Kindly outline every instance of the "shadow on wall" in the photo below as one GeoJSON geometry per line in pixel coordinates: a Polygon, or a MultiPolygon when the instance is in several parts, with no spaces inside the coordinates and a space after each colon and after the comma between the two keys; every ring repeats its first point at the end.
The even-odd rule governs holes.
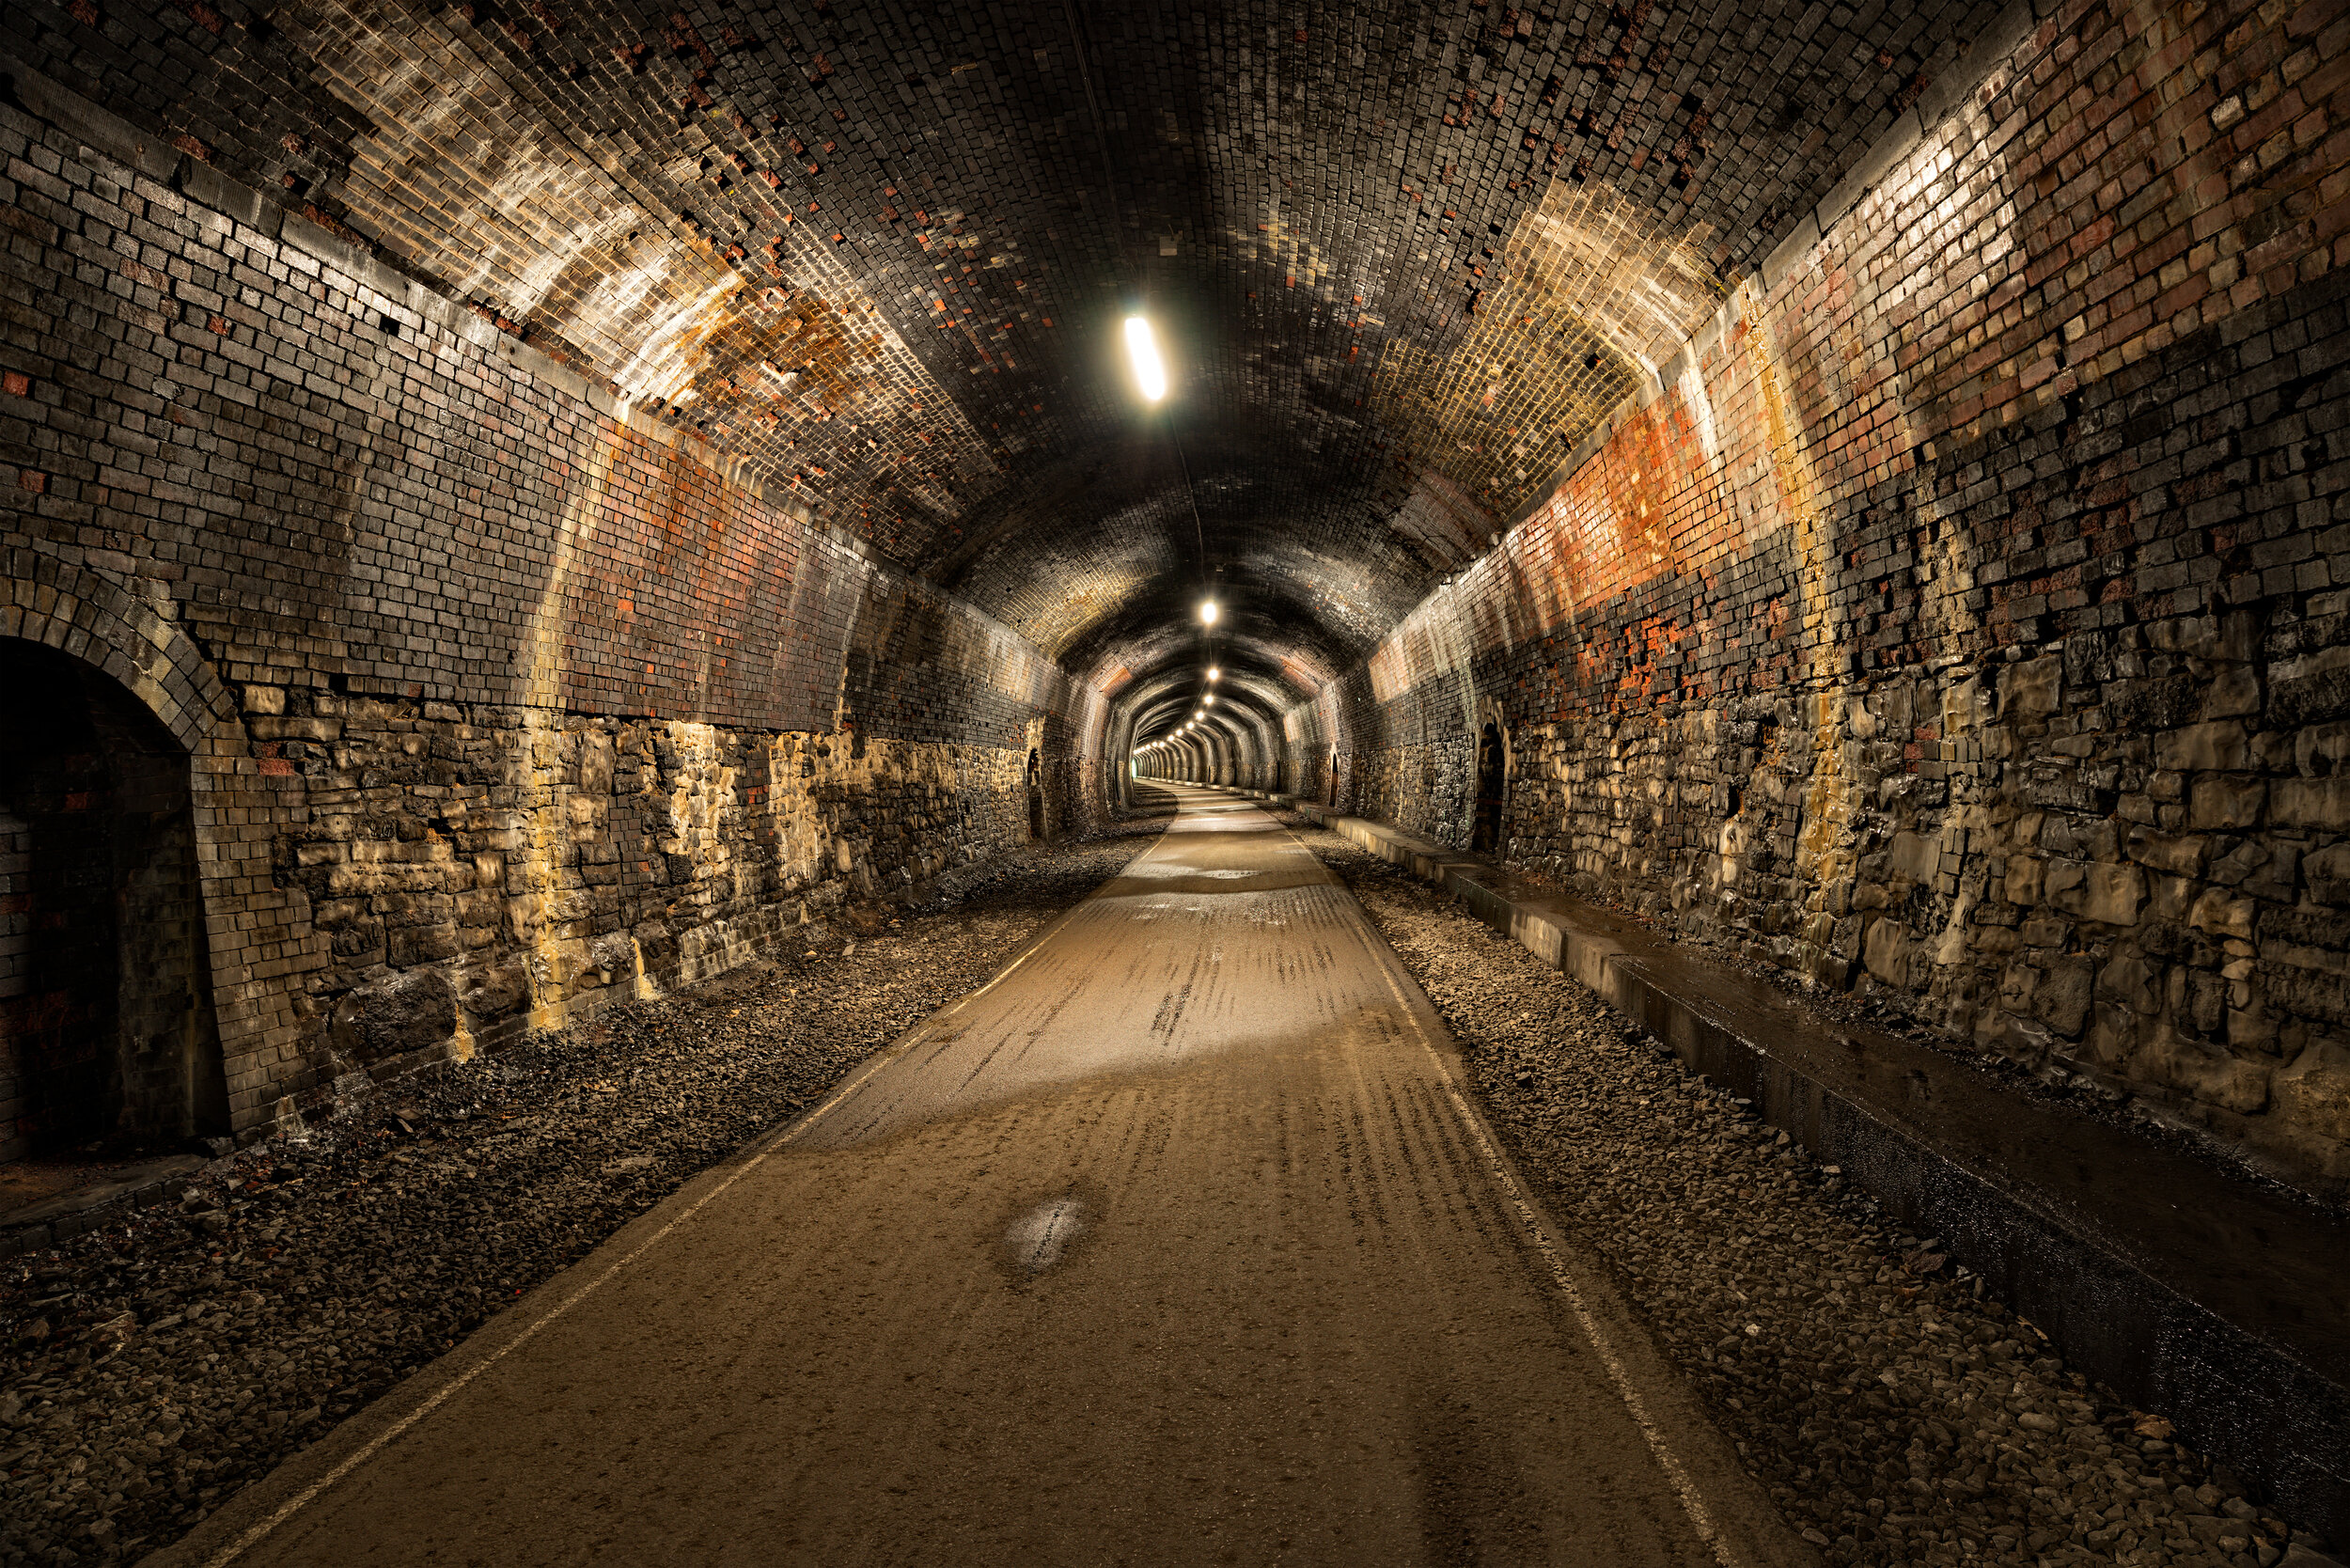
{"type": "Polygon", "coordinates": [[[107,676],[70,655],[21,638],[0,638],[0,1160],[84,1150],[122,1152],[228,1132],[228,1100],[212,994],[187,753],[145,706],[107,676]]]}

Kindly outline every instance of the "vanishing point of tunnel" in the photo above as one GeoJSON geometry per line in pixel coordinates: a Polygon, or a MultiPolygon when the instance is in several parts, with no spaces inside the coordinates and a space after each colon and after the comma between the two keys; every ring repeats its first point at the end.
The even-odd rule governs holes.
{"type": "Polygon", "coordinates": [[[1700,1568],[2336,1568],[2350,1541],[2350,0],[1324,2],[1320,0],[17,0],[0,30],[0,1565],[1668,1564],[1700,1568]]]}

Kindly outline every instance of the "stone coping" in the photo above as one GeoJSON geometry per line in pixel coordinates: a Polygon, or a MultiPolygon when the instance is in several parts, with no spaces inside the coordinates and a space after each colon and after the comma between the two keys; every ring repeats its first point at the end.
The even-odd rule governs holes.
{"type": "Polygon", "coordinates": [[[1458,897],[1489,924],[1591,988],[1669,1044],[1689,1067],[1751,1101],[1758,1114],[1867,1189],[1899,1223],[1932,1237],[2054,1343],[2068,1362],[2138,1406],[2164,1413],[2189,1445],[2227,1464],[2281,1512],[2336,1541],[2350,1539],[2350,1224],[2169,1142],[2001,1083],[1984,1069],[1889,1032],[1827,1020],[1791,996],[1617,914],[1543,888],[1476,855],[1289,796],[1234,791],[1295,810],[1458,897]]]}
{"type": "Polygon", "coordinates": [[[109,1221],[121,1211],[153,1207],[175,1199],[192,1178],[223,1163],[199,1154],[164,1156],[118,1168],[60,1194],[0,1214],[0,1260],[47,1248],[109,1221]]]}

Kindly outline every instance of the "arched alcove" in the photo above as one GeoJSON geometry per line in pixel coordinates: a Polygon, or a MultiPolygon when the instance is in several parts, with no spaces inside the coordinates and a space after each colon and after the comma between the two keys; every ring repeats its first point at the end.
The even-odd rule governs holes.
{"type": "Polygon", "coordinates": [[[0,1158],[74,1152],[127,1152],[228,1132],[228,1106],[207,945],[189,752],[149,707],[108,675],[73,654],[19,637],[0,637],[0,1105],[8,1108],[0,1158]]]}
{"type": "Polygon", "coordinates": [[[1507,786],[1507,746],[1499,725],[1490,722],[1483,725],[1479,739],[1476,764],[1476,791],[1470,848],[1476,851],[1497,854],[1501,846],[1507,786]]]}

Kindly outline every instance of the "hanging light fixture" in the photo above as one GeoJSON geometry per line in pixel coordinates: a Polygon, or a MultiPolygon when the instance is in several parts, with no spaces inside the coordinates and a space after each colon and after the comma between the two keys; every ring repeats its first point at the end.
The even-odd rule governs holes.
{"type": "Polygon", "coordinates": [[[1216,602],[1211,598],[1202,602],[1198,609],[1198,616],[1203,624],[1211,626],[1216,623],[1220,612],[1216,602]]]}
{"type": "Polygon", "coordinates": [[[1125,319],[1124,333],[1131,364],[1138,388],[1147,401],[1157,402],[1164,397],[1167,386],[1165,371],[1150,321],[1144,316],[1135,315],[1125,319]]]}

